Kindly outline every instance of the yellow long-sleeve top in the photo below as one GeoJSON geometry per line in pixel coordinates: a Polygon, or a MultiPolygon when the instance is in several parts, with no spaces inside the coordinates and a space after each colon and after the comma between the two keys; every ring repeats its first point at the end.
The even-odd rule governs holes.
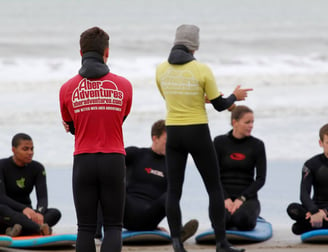
{"type": "Polygon", "coordinates": [[[195,60],[193,60],[185,64],[179,65],[171,64],[166,61],[158,66],[156,72],[156,82],[159,90],[166,102],[167,113],[166,118],[166,125],[186,125],[203,124],[208,123],[208,119],[205,106],[205,94],[209,100],[216,98],[220,95],[214,76],[210,68],[206,65],[195,60]]]}

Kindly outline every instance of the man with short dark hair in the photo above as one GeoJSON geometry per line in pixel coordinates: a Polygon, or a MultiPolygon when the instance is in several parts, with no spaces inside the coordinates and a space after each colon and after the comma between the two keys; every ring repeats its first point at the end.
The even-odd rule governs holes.
{"type": "MultiPolygon", "coordinates": [[[[13,156],[0,160],[0,192],[1,216],[0,221],[5,227],[9,227],[14,224],[20,224],[22,227],[22,234],[36,234],[49,235],[51,231],[50,227],[54,226],[59,220],[61,216],[60,211],[54,208],[48,208],[48,200],[45,167],[40,163],[33,160],[34,148],[32,138],[28,135],[24,133],[17,133],[12,140],[12,148],[13,156]],[[30,194],[35,187],[36,192],[37,204],[36,210],[33,210],[30,194]]],[[[13,236],[20,234],[15,225],[16,231],[10,230],[7,233],[13,236]]]]}
{"type": "Polygon", "coordinates": [[[125,192],[125,152],[123,140],[122,125],[124,120],[130,112],[132,101],[132,84],[123,77],[111,73],[106,63],[109,55],[109,37],[107,33],[98,27],[93,27],[83,32],[80,37],[80,50],[82,58],[82,65],[78,74],[66,82],[60,89],[60,104],[62,119],[69,127],[69,131],[75,135],[75,144],[73,170],[73,194],[78,224],[78,234],[76,246],[76,252],[96,252],[94,237],[97,221],[97,206],[99,201],[102,210],[104,223],[104,237],[101,247],[101,251],[112,252],[120,252],[122,247],[122,239],[121,234],[123,223],[123,215],[125,192]]]}

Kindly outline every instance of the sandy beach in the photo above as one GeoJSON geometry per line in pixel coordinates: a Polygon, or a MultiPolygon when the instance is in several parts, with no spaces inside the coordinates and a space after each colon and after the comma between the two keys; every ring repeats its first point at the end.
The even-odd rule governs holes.
{"type": "MultiPolygon", "coordinates": [[[[323,252],[328,250],[328,243],[324,244],[316,244],[302,243],[299,236],[293,235],[290,231],[285,229],[281,230],[280,229],[276,230],[274,229],[273,237],[265,242],[248,244],[234,244],[234,246],[239,247],[245,248],[247,252],[263,252],[267,251],[284,252],[301,252],[305,251],[310,252],[323,252]]],[[[124,245],[122,251],[123,252],[128,252],[133,251],[137,252],[148,251],[155,251],[159,252],[164,251],[173,251],[171,245],[151,245],[147,246],[131,245],[124,245]]],[[[185,243],[185,247],[188,252],[215,252],[215,245],[201,245],[195,244],[194,236],[189,239],[185,243]]],[[[74,247],[66,247],[64,248],[57,247],[49,249],[20,249],[4,248],[0,248],[0,251],[15,252],[23,252],[27,251],[32,252],[41,251],[48,252],[52,251],[65,252],[71,252],[75,251],[74,247]]],[[[97,252],[100,252],[100,247],[101,246],[97,245],[97,252]]]]}

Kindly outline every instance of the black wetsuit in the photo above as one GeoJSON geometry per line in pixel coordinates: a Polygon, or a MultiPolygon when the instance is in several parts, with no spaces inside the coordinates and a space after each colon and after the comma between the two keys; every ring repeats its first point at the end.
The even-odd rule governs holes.
{"type": "Polygon", "coordinates": [[[233,215],[226,209],[226,222],[227,228],[235,227],[241,230],[250,230],[255,227],[257,218],[260,212],[260,204],[257,193],[264,184],[266,177],[266,156],[264,143],[260,140],[252,136],[247,137],[240,139],[234,138],[231,131],[225,135],[217,136],[214,140],[214,144],[219,162],[222,185],[225,199],[231,198],[233,201],[242,196],[247,199],[233,215]]]}
{"type": "Polygon", "coordinates": [[[97,212],[99,203],[103,213],[102,217],[105,235],[102,243],[114,250],[112,251],[121,251],[121,233],[124,208],[125,189],[125,176],[126,172],[124,155],[117,153],[88,153],[74,156],[73,169],[73,195],[76,208],[76,213],[78,217],[78,230],[79,248],[77,251],[84,248],[84,251],[94,251],[90,248],[96,245],[90,244],[89,240],[90,233],[95,235],[97,226],[97,212]],[[112,242],[114,242],[114,246],[110,247],[112,242]],[[80,197],[80,195],[85,195],[85,197],[80,197]]]}
{"type": "MultiPolygon", "coordinates": [[[[165,162],[165,156],[156,154],[151,148],[140,148],[132,146],[126,148],[126,158],[125,158],[127,173],[126,198],[125,203],[124,224],[124,228],[131,230],[154,230],[165,216],[165,206],[167,186],[165,162]]],[[[96,237],[101,237],[101,226],[102,224],[101,213],[99,213],[100,222],[98,224],[96,237]]]]}
{"type": "Polygon", "coordinates": [[[167,187],[165,161],[165,156],[157,154],[150,149],[152,148],[144,148],[130,147],[126,149],[127,182],[126,197],[124,220],[124,228],[132,230],[152,230],[156,229],[159,223],[165,216],[165,204],[167,187]]]}
{"type": "MultiPolygon", "coordinates": [[[[11,157],[0,160],[0,204],[8,206],[13,212],[7,209],[3,208],[6,214],[11,216],[13,219],[18,220],[23,227],[23,233],[30,233],[28,232],[36,233],[39,227],[25,220],[24,216],[19,216],[25,208],[28,207],[33,209],[30,195],[35,187],[36,192],[37,202],[36,211],[40,213],[44,216],[44,222],[50,226],[54,226],[59,221],[61,214],[59,210],[54,208],[48,208],[48,202],[46,178],[45,170],[42,164],[36,161],[34,161],[22,167],[16,165],[11,157]],[[16,212],[20,213],[15,217],[10,215],[16,212]]],[[[10,221],[7,225],[11,225],[10,221]]]]}
{"type": "MultiPolygon", "coordinates": [[[[287,212],[292,219],[296,221],[293,225],[292,229],[293,233],[298,235],[303,233],[314,229],[309,221],[305,219],[306,213],[309,212],[313,214],[317,213],[321,208],[328,213],[328,188],[327,184],[328,178],[328,158],[323,154],[319,154],[306,161],[302,170],[301,188],[300,193],[301,204],[297,203],[292,203],[287,207],[287,212]],[[311,199],[311,191],[313,188],[313,195],[311,199]]],[[[323,220],[323,225],[321,228],[328,229],[328,222],[323,220]]]]}

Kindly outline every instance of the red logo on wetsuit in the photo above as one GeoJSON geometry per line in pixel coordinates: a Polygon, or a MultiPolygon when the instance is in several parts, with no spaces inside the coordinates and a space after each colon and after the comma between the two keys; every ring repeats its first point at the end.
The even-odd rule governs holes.
{"type": "Polygon", "coordinates": [[[245,159],[246,157],[244,154],[240,153],[232,153],[230,156],[231,159],[234,160],[240,161],[245,159]]]}
{"type": "Polygon", "coordinates": [[[161,171],[155,170],[151,168],[145,168],[145,171],[149,174],[153,174],[157,176],[164,177],[164,173],[161,171]]]}

